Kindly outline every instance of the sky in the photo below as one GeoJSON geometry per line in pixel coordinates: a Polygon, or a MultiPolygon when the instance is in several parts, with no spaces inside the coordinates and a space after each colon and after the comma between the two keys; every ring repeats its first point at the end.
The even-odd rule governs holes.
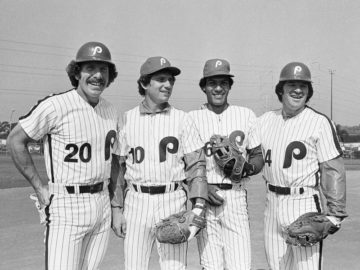
{"type": "Polygon", "coordinates": [[[182,71],[176,81],[170,103],[176,107],[187,111],[199,108],[207,99],[198,86],[205,61],[214,57],[229,60],[235,81],[229,96],[229,103],[250,108],[259,116],[266,111],[281,107],[274,90],[279,78],[280,71],[288,62],[299,61],[305,63],[311,69],[314,93],[308,105],[332,118],[336,124],[349,126],[360,125],[359,57],[360,53],[360,1],[328,0],[304,0],[300,1],[286,0],[176,0],[107,0],[100,1],[86,0],[69,1],[39,0],[0,0],[0,120],[16,122],[19,117],[26,114],[37,101],[50,94],[62,92],[72,88],[64,68],[74,58],[79,47],[90,40],[104,43],[110,50],[119,74],[114,83],[102,94],[123,112],[137,105],[142,99],[137,90],[137,81],[141,64],[150,56],[163,56],[182,71]]]}

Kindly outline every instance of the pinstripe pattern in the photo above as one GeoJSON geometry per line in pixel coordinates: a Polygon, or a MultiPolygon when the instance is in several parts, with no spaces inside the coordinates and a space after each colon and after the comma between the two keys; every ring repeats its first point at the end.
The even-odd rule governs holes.
{"type": "Polygon", "coordinates": [[[185,177],[183,155],[200,149],[203,145],[192,120],[186,113],[173,107],[160,113],[152,114],[141,114],[138,106],[124,114],[123,127],[120,132],[121,156],[126,156],[126,171],[125,178],[129,184],[127,193],[125,198],[124,213],[127,223],[127,231],[124,243],[125,263],[125,270],[137,270],[148,269],[148,265],[152,247],[155,241],[159,252],[161,269],[186,269],[187,243],[177,245],[161,244],[155,240],[154,225],[161,219],[185,209],[187,199],[186,194],[181,187],[174,191],[156,195],[151,195],[147,193],[136,192],[133,188],[132,184],[149,186],[154,185],[168,185],[172,182],[184,181],[185,177]]]}
{"type": "Polygon", "coordinates": [[[48,269],[62,269],[66,270],[85,269],[97,269],[105,254],[108,242],[110,231],[109,229],[111,220],[110,203],[107,190],[98,193],[92,194],[71,195],[67,194],[55,194],[51,203],[49,210],[49,223],[46,234],[48,235],[47,247],[48,251],[48,269]]]}
{"type": "MultiPolygon", "coordinates": [[[[155,241],[154,225],[162,219],[172,214],[185,210],[186,202],[187,198],[184,190],[180,189],[174,192],[155,195],[150,195],[143,193],[137,192],[131,189],[127,193],[125,201],[124,215],[127,221],[127,231],[124,244],[125,265],[125,269],[135,269],[137,270],[148,269],[148,266],[152,248],[155,241]]],[[[178,245],[164,244],[156,242],[156,244],[160,259],[160,263],[161,269],[185,269],[186,263],[187,242],[178,245]]]]}
{"type": "Polygon", "coordinates": [[[139,110],[138,106],[124,114],[124,126],[120,132],[121,156],[127,156],[125,179],[133,183],[138,183],[150,185],[159,185],[168,183],[185,179],[184,164],[182,159],[184,154],[195,151],[203,146],[193,122],[186,113],[173,107],[168,111],[155,114],[140,114],[139,110]],[[163,145],[161,149],[165,149],[165,160],[160,162],[160,145],[161,141],[166,141],[168,138],[168,143],[163,145]],[[174,154],[170,153],[175,149],[174,144],[176,140],[178,143],[178,149],[174,154]]]}
{"type": "MultiPolygon", "coordinates": [[[[196,126],[200,133],[201,138],[204,142],[208,142],[210,138],[213,134],[217,134],[225,136],[229,136],[233,131],[242,131],[245,136],[243,143],[239,147],[242,152],[246,155],[246,149],[251,149],[259,145],[259,139],[256,133],[253,129],[256,121],[256,117],[252,110],[243,107],[230,105],[222,114],[217,114],[206,108],[189,112],[190,116],[194,119],[196,126]]],[[[207,177],[208,183],[231,183],[230,179],[224,179],[223,172],[219,169],[211,155],[207,150],[207,177]]]]}
{"type": "Polygon", "coordinates": [[[297,247],[286,244],[285,239],[286,236],[284,232],[285,227],[294,221],[301,215],[308,212],[317,212],[319,206],[318,199],[315,197],[319,196],[317,191],[313,189],[307,189],[307,191],[303,194],[288,196],[278,195],[272,192],[268,192],[266,198],[265,218],[264,222],[265,238],[265,244],[266,256],[271,269],[297,269],[301,270],[312,269],[318,269],[320,258],[320,244],[317,244],[311,247],[297,247]]]}
{"type": "MultiPolygon", "coordinates": [[[[51,135],[51,146],[52,158],[50,158],[49,140],[48,136],[44,138],[44,156],[49,179],[52,179],[50,172],[53,165],[54,179],[55,183],[73,184],[93,184],[109,177],[111,162],[111,154],[109,158],[105,159],[105,139],[109,131],[113,130],[117,131],[117,121],[118,115],[116,109],[105,100],[101,98],[98,105],[94,108],[86,102],[73,90],[58,95],[52,96],[40,102],[32,112],[25,117],[22,118],[19,122],[28,136],[36,140],[42,139],[45,133],[51,135]],[[65,158],[74,150],[73,146],[66,150],[66,146],[71,143],[78,147],[78,152],[72,158],[78,162],[64,162],[65,158]],[[80,153],[81,147],[84,147],[83,158],[88,158],[89,154],[84,146],[85,142],[91,145],[91,159],[87,162],[81,162],[80,153]]],[[[115,145],[114,152],[118,147],[115,145]]]]}
{"type": "MultiPolygon", "coordinates": [[[[247,207],[247,195],[244,187],[239,187],[231,190],[222,190],[221,193],[225,201],[223,205],[219,206],[209,206],[206,216],[207,220],[207,227],[200,232],[197,238],[199,251],[201,258],[201,264],[204,269],[212,269],[216,270],[221,269],[250,269],[251,262],[250,234],[247,207]]],[[[252,111],[246,108],[237,106],[229,106],[222,114],[217,114],[203,106],[202,110],[193,111],[189,113],[194,120],[203,141],[207,143],[213,134],[217,134],[228,136],[234,132],[239,131],[243,132],[245,136],[240,148],[246,156],[246,149],[251,149],[259,145],[259,139],[253,128],[256,121],[256,116],[252,111]]],[[[222,171],[221,172],[213,159],[211,153],[207,150],[206,161],[207,159],[207,175],[208,183],[232,183],[229,179],[225,178],[222,171]]]]}
{"type": "MultiPolygon", "coordinates": [[[[268,112],[260,117],[259,122],[260,132],[264,154],[271,150],[271,167],[267,162],[264,167],[264,175],[267,181],[273,185],[298,187],[305,186],[316,186],[316,179],[315,175],[319,169],[318,163],[320,163],[337,157],[341,154],[338,150],[336,146],[338,142],[334,141],[333,130],[327,118],[315,112],[309,108],[305,108],[299,115],[284,121],[281,114],[281,110],[268,112]],[[290,168],[283,169],[287,146],[296,140],[306,147],[306,157],[301,159],[292,158],[288,161],[292,163],[290,168]]],[[[289,154],[295,155],[299,153],[298,148],[289,154]]]]}
{"type": "Polygon", "coordinates": [[[265,158],[265,165],[263,171],[265,180],[275,186],[294,187],[305,187],[304,194],[280,195],[267,191],[264,223],[265,231],[265,247],[267,259],[271,269],[298,269],[302,270],[313,269],[321,269],[322,261],[321,243],[311,247],[296,247],[286,244],[284,229],[301,215],[308,212],[320,212],[321,208],[317,186],[319,181],[319,163],[338,157],[341,153],[333,125],[327,117],[306,106],[302,112],[295,116],[286,120],[282,117],[281,110],[268,112],[260,117],[258,123],[259,133],[265,158]]]}
{"type": "Polygon", "coordinates": [[[102,98],[95,107],[90,106],[74,89],[63,93],[47,97],[40,101],[26,116],[22,117],[19,123],[28,136],[36,140],[43,138],[44,142],[44,154],[51,196],[51,202],[47,209],[48,222],[45,233],[46,257],[46,269],[97,269],[104,256],[108,243],[110,229],[111,213],[107,185],[110,174],[112,153],[118,154],[119,150],[117,135],[119,124],[118,114],[115,108],[102,98]],[[104,190],[98,193],[68,194],[64,186],[69,185],[79,186],[92,184],[104,181],[104,190]]]}

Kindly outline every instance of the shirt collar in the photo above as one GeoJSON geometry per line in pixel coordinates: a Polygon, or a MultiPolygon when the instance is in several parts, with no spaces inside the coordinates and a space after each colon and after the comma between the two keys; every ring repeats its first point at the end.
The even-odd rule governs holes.
{"type": "MultiPolygon", "coordinates": [[[[207,109],[211,111],[208,106],[210,105],[207,103],[205,103],[200,106],[200,110],[204,110],[207,109]]],[[[227,110],[230,106],[230,104],[227,104],[227,105],[223,112],[227,110]]]]}
{"type": "Polygon", "coordinates": [[[139,106],[140,114],[153,114],[165,112],[169,111],[171,108],[170,104],[168,103],[166,103],[166,107],[165,105],[164,109],[157,109],[155,112],[150,109],[145,103],[146,102],[142,101],[139,106]]]}

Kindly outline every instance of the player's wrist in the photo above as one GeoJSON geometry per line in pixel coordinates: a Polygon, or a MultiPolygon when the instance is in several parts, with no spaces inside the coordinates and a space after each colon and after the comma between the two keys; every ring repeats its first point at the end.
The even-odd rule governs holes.
{"type": "Polygon", "coordinates": [[[331,223],[337,227],[340,228],[341,224],[341,219],[334,216],[326,216],[327,219],[330,220],[331,223]]]}
{"type": "Polygon", "coordinates": [[[202,198],[196,198],[195,202],[193,206],[193,208],[198,208],[205,209],[206,205],[206,200],[202,198]]]}
{"type": "Polygon", "coordinates": [[[111,207],[111,209],[118,209],[122,210],[123,208],[123,206],[119,204],[113,204],[112,202],[111,207]]]}

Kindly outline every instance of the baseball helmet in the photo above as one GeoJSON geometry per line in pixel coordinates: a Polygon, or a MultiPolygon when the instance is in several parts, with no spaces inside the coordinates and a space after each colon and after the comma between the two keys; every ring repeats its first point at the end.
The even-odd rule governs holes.
{"type": "Polygon", "coordinates": [[[309,68],[304,64],[300,62],[292,62],[285,65],[280,74],[280,78],[279,81],[285,81],[296,80],[310,82],[311,84],[311,74],[309,68]]]}
{"type": "Polygon", "coordinates": [[[97,42],[91,41],[93,42],[88,42],[81,46],[76,55],[76,57],[75,62],[78,63],[92,61],[105,62],[114,65],[114,64],[111,60],[111,54],[108,48],[103,44],[99,42],[97,42]]]}
{"type": "Polygon", "coordinates": [[[116,70],[116,66],[111,60],[111,55],[109,50],[103,43],[97,42],[91,41],[93,42],[88,42],[82,45],[78,51],[75,60],[73,60],[67,65],[66,70],[67,73],[72,85],[77,88],[79,83],[77,76],[80,71],[80,63],[87,62],[94,62],[92,61],[107,63],[109,67],[109,81],[107,87],[114,81],[118,74],[116,70]]]}
{"type": "Polygon", "coordinates": [[[312,97],[313,93],[312,83],[311,78],[311,73],[308,67],[304,64],[300,62],[291,62],[286,65],[285,65],[281,71],[280,75],[279,82],[276,86],[275,91],[280,101],[282,101],[282,98],[283,86],[286,81],[303,81],[307,83],[308,85],[309,91],[308,96],[306,102],[312,97]]]}

